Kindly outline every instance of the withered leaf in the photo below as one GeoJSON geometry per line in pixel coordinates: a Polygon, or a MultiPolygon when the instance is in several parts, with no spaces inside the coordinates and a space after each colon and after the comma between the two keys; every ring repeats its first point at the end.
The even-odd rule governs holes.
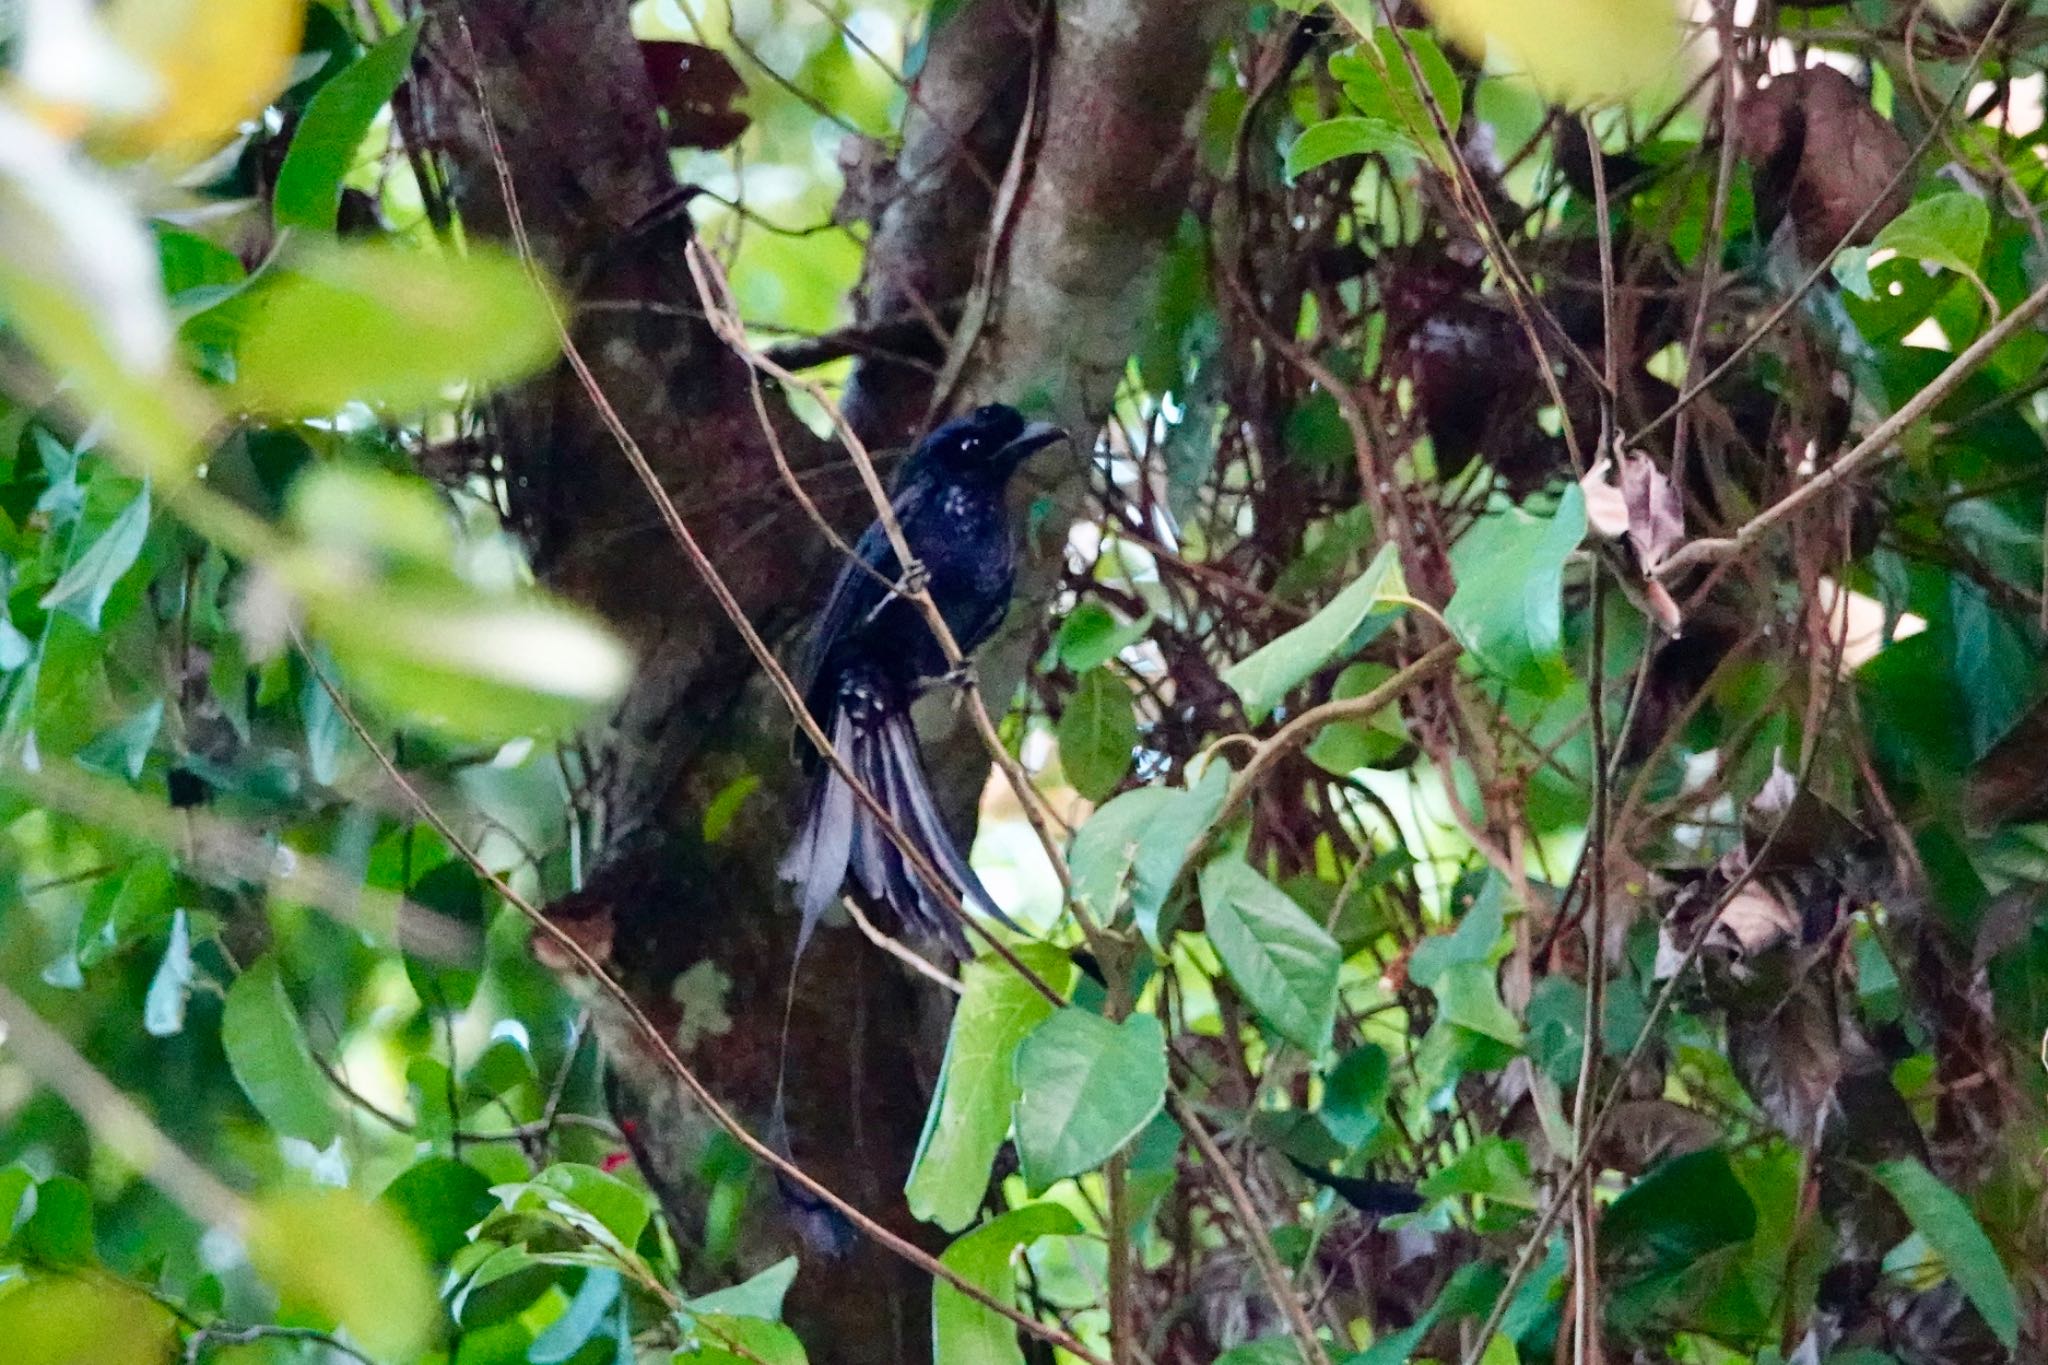
{"type": "Polygon", "coordinates": [[[668,141],[671,146],[719,150],[735,142],[748,125],[748,116],[730,106],[746,89],[745,82],[725,56],[711,48],[685,41],[644,40],[638,43],[646,70],[657,100],[668,115],[668,141]]]}

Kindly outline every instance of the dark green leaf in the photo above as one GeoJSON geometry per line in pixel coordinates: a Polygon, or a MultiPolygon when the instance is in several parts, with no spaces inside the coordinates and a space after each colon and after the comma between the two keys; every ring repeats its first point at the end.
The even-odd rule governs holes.
{"type": "Polygon", "coordinates": [[[273,210],[277,227],[331,231],[335,228],[342,184],[379,111],[389,101],[407,72],[420,24],[416,20],[379,42],[351,65],[325,82],[307,105],[278,173],[273,191],[273,210]]]}
{"type": "Polygon", "coordinates": [[[1562,656],[1562,572],[1565,561],[1585,536],[1585,500],[1576,483],[1568,487],[1552,517],[1538,517],[1516,506],[1482,517],[1458,543],[1452,555],[1458,586],[1444,613],[1453,631],[1486,672],[1535,695],[1553,697],[1561,693],[1570,677],[1562,656]]]}
{"type": "Polygon", "coordinates": [[[40,599],[42,608],[71,615],[93,630],[99,630],[102,612],[116,583],[135,565],[147,535],[150,515],[150,494],[145,484],[84,551],[79,553],[56,583],[40,599]]]}
{"type": "Polygon", "coordinates": [[[469,1241],[468,1232],[493,1211],[497,1202],[491,1195],[488,1177],[467,1163],[443,1156],[427,1156],[406,1169],[386,1188],[381,1198],[410,1226],[425,1254],[435,1263],[445,1263],[469,1241]]]}
{"type": "Polygon", "coordinates": [[[1756,1233],[1758,1212],[1722,1150],[1710,1149],[1665,1160],[1639,1179],[1607,1209],[1601,1220],[1602,1247],[1656,1272],[1676,1271],[1714,1251],[1749,1240],[1756,1233]]]}
{"type": "Polygon", "coordinates": [[[1330,1133],[1348,1149],[1358,1149],[1378,1130],[1387,1096],[1392,1064],[1386,1050],[1375,1043],[1366,1043],[1346,1053],[1326,1077],[1319,1114],[1330,1133]]]}
{"type": "Polygon", "coordinates": [[[1220,811],[1231,778],[1227,765],[1212,760],[1190,790],[1150,787],[1123,793],[1093,813],[1075,837],[1069,858],[1076,895],[1104,922],[1119,919],[1126,900],[1142,933],[1154,950],[1162,949],[1159,916],[1193,845],[1220,811]]]}
{"type": "Polygon", "coordinates": [[[1090,801],[1101,801],[1116,789],[1129,770],[1139,735],[1130,690],[1110,669],[1100,666],[1081,675],[1058,724],[1061,767],[1073,787],[1090,801]]]}
{"type": "Polygon", "coordinates": [[[79,1268],[94,1264],[97,1259],[94,1238],[93,1196],[83,1183],[66,1175],[55,1175],[37,1185],[34,1209],[20,1233],[20,1244],[39,1263],[56,1268],[79,1268]]]}

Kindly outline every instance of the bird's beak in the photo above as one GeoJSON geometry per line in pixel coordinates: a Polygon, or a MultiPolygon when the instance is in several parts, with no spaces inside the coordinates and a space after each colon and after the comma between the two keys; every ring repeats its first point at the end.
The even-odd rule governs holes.
{"type": "Polygon", "coordinates": [[[1067,438],[1067,432],[1052,423],[1035,422],[1026,426],[1022,433],[1004,447],[1002,452],[1012,463],[1019,463],[1042,448],[1067,438]]]}

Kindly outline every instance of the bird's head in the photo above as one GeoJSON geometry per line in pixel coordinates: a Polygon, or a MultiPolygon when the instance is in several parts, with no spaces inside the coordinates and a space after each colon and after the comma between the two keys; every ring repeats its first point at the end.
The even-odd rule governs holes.
{"type": "Polygon", "coordinates": [[[913,461],[928,469],[957,477],[980,476],[1000,481],[1007,478],[1031,454],[1066,437],[1065,431],[1049,423],[1027,422],[1021,413],[1007,405],[993,404],[972,410],[941,425],[924,439],[913,454],[913,461]]]}

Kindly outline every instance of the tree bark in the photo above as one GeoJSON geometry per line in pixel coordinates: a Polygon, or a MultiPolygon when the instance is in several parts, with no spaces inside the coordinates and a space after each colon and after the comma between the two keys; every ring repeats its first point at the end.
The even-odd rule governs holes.
{"type": "MultiPolygon", "coordinates": [[[[782,705],[760,685],[758,663],[675,547],[579,380],[561,369],[497,400],[487,415],[512,507],[546,585],[610,619],[640,654],[639,674],[611,724],[590,742],[593,855],[584,886],[549,910],[593,949],[721,1097],[819,1178],[907,1237],[932,1245],[932,1231],[910,1219],[900,1191],[921,1126],[949,1002],[848,929],[821,930],[791,982],[796,920],[772,872],[797,797],[782,705]],[[761,782],[721,838],[702,837],[702,811],[730,782],[761,782]],[[779,1089],[787,1125],[769,1131],[779,1089]]],[[[896,442],[921,429],[931,409],[1048,395],[1084,450],[1100,424],[1143,314],[1146,279],[1186,195],[1188,113],[1202,87],[1222,5],[1085,0],[1040,23],[1008,0],[974,0],[934,36],[906,123],[895,196],[879,215],[858,306],[861,321],[929,313],[933,328],[923,365],[865,362],[847,404],[866,436],[896,442]],[[959,336],[959,317],[978,289],[982,305],[973,334],[959,336]],[[957,346],[950,393],[931,381],[957,346]]],[[[508,170],[533,253],[565,287],[578,351],[748,616],[767,638],[787,637],[834,569],[829,547],[779,478],[746,365],[710,332],[683,259],[691,231],[639,50],[618,0],[433,0],[414,92],[426,143],[442,155],[466,233],[503,239],[512,234],[498,171],[508,170]],[[479,86],[498,132],[494,148],[479,103],[479,86]]],[[[593,1008],[618,1114],[679,1238],[692,1290],[726,1282],[793,1252],[803,1260],[787,1311],[817,1360],[899,1362],[929,1358],[929,1286],[920,1275],[758,1179],[736,1266],[697,1262],[711,1131],[603,1008],[593,1008]]],[[[764,395],[775,441],[842,533],[872,515],[842,453],[815,439],[773,390],[764,395]]],[[[961,744],[944,761],[962,793],[978,788],[986,757],[961,744]]],[[[1059,481],[1070,502],[1086,484],[1084,460],[1059,481]]]]}

